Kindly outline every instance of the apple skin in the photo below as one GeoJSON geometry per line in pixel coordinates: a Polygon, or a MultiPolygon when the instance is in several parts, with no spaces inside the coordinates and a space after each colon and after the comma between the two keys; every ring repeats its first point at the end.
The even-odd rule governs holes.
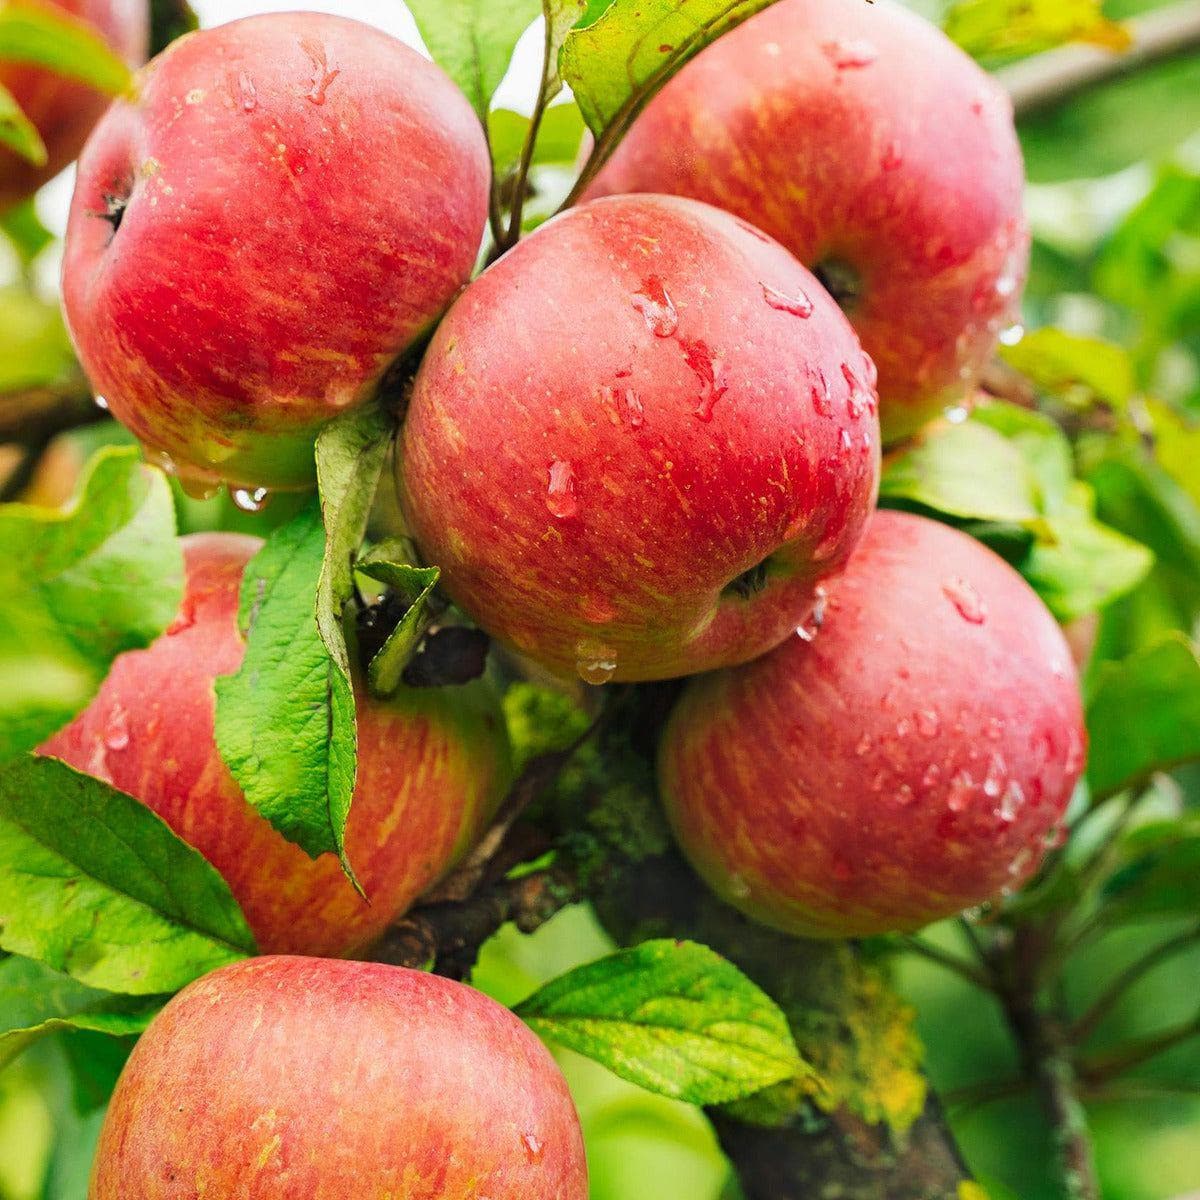
{"type": "Polygon", "coordinates": [[[723,899],[764,924],[809,937],[848,937],[915,929],[1013,890],[1036,870],[1056,832],[1084,763],[1086,737],[1076,672],[1063,634],[1038,597],[1007,563],[969,536],[923,517],[880,511],[830,595],[823,624],[810,645],[795,637],[758,662],[692,682],[670,718],[660,748],[660,785],[668,816],[687,858],[723,899]]]}
{"type": "Polygon", "coordinates": [[[177,40],[142,73],[138,97],[112,106],[82,154],[66,239],[62,292],[72,338],[93,386],[144,445],[197,492],[224,483],[247,488],[303,489],[314,482],[313,440],[329,419],[369,398],[387,367],[430,326],[472,272],[486,217],[491,164],[480,125],[466,100],[439,68],[383,32],[344,18],[315,13],[257,15],[177,40]]]}
{"type": "Polygon", "coordinates": [[[245,651],[236,621],[243,568],[261,544],[256,538],[230,534],[197,534],[184,539],[186,587],[178,618],[151,647],[118,656],[92,705],[40,749],[140,799],[208,860],[227,881],[263,951],[342,956],[368,947],[405,908],[440,877],[483,830],[505,791],[512,767],[500,706],[482,681],[459,688],[404,690],[386,702],[358,694],[359,774],[346,834],[347,855],[370,901],[357,895],[332,853],[314,860],[280,834],[249,804],[220,757],[214,739],[215,677],[237,671],[245,651]]]}
{"type": "MultiPolygon", "coordinates": [[[[48,162],[40,168],[0,146],[0,213],[30,196],[77,157],[91,131],[109,104],[109,97],[77,81],[32,64],[0,60],[0,85],[9,90],[41,135],[48,151],[48,162]]],[[[149,47],[149,8],[147,0],[42,0],[48,8],[59,10],[90,24],[132,68],[144,63],[149,47]]]]}
{"type": "Polygon", "coordinates": [[[630,195],[572,209],[537,230],[471,284],[444,319],[422,363],[401,437],[397,466],[402,511],[428,561],[439,564],[447,592],[494,636],[555,673],[598,681],[665,679],[751,659],[779,643],[812,609],[821,580],[841,569],[874,505],[879,469],[879,437],[873,368],[842,314],[813,277],[780,246],[727,213],[682,198],[630,195]],[[740,596],[729,585],[769,559],[765,576],[740,596]],[[782,305],[812,310],[803,318],[782,305]]]}
{"type": "Polygon", "coordinates": [[[101,1130],[88,1200],[168,1200],[182,1196],[243,1197],[264,1200],[382,1200],[386,1197],[443,1200],[587,1200],[587,1174],[579,1122],[564,1079],[549,1052],[515,1015],[480,992],[443,978],[383,964],[279,957],[252,959],[219,970],[190,985],[167,1005],[141,1038],[122,1073],[101,1130]]]}
{"type": "Polygon", "coordinates": [[[889,0],[782,0],[715,42],[673,78],[640,116],[586,195],[647,191],[691,196],[733,211],[778,239],[838,292],[843,290],[826,269],[849,268],[860,295],[843,302],[866,348],[878,365],[884,444],[904,438],[941,410],[970,402],[976,379],[1004,327],[1015,322],[1030,246],[1022,213],[1023,165],[1008,98],[998,85],[934,26],[889,0]]]}

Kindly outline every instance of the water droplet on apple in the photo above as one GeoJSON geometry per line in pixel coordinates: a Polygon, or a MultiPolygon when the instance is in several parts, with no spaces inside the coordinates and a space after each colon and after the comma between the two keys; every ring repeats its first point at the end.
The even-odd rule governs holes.
{"type": "Polygon", "coordinates": [[[870,784],[870,790],[874,793],[878,794],[882,792],[885,786],[887,779],[885,772],[880,771],[875,774],[870,784]]]}
{"type": "Polygon", "coordinates": [[[875,63],[879,57],[878,48],[872,43],[864,39],[837,39],[821,44],[822,51],[838,70],[859,69],[867,67],[875,63]]]}
{"type": "Polygon", "coordinates": [[[1067,755],[1065,766],[1066,773],[1072,776],[1081,770],[1084,762],[1085,754],[1083,742],[1077,730],[1072,728],[1069,733],[1067,755]]]}
{"type": "Polygon", "coordinates": [[[711,421],[715,405],[728,390],[728,384],[724,379],[724,364],[713,356],[708,346],[702,341],[680,342],[687,365],[696,375],[700,383],[700,393],[694,415],[704,422],[711,421]]]}
{"type": "Polygon", "coordinates": [[[233,503],[240,511],[250,514],[255,514],[264,510],[270,502],[272,495],[268,489],[259,487],[255,489],[235,488],[230,488],[229,493],[233,503]]]}
{"type": "Polygon", "coordinates": [[[94,402],[97,408],[105,412],[109,411],[109,401],[103,396],[98,394],[94,396],[94,402]]]}
{"type": "Polygon", "coordinates": [[[598,686],[609,682],[615,675],[617,668],[617,658],[615,650],[610,646],[600,641],[591,639],[581,639],[576,645],[576,672],[584,682],[598,686]]]}
{"type": "Polygon", "coordinates": [[[985,795],[991,799],[1000,796],[1007,774],[1007,768],[1002,758],[997,754],[993,754],[989,761],[988,771],[983,782],[983,790],[985,795]]]}
{"type": "Polygon", "coordinates": [[[926,789],[931,789],[937,785],[941,777],[941,769],[939,765],[935,763],[931,763],[927,768],[922,778],[922,787],[926,789]]]}
{"type": "Polygon", "coordinates": [[[529,1132],[522,1134],[521,1140],[526,1152],[526,1156],[531,1164],[536,1164],[541,1161],[544,1153],[544,1146],[540,1139],[533,1134],[529,1132]]]}
{"type": "Polygon", "coordinates": [[[922,736],[931,739],[937,737],[940,731],[940,722],[937,712],[931,709],[918,711],[916,718],[916,722],[918,730],[922,736]]]}
{"type": "Polygon", "coordinates": [[[1014,821],[1025,800],[1024,790],[1018,782],[1010,781],[1001,798],[1000,803],[996,811],[996,815],[1004,824],[1009,824],[1014,821]]]}
{"type": "Polygon", "coordinates": [[[1009,876],[1015,878],[1023,876],[1030,864],[1033,857],[1033,851],[1028,847],[1024,847],[1008,865],[1007,872],[1009,876]]]}
{"type": "Polygon", "coordinates": [[[827,612],[828,598],[827,588],[818,585],[814,593],[815,598],[813,606],[806,620],[797,628],[796,633],[803,641],[810,643],[814,641],[823,626],[827,612]]]}
{"type": "Polygon", "coordinates": [[[908,807],[915,801],[915,793],[911,786],[906,783],[900,786],[894,794],[894,802],[900,807],[908,807]]]}
{"type": "Polygon", "coordinates": [[[848,415],[854,420],[860,419],[870,406],[870,399],[852,366],[844,362],[841,367],[842,374],[850,389],[846,401],[848,415]]]}
{"type": "Polygon", "coordinates": [[[813,302],[804,292],[798,291],[794,296],[790,296],[764,282],[761,285],[765,301],[769,307],[805,319],[811,318],[814,310],[813,302]]]}
{"type": "Polygon", "coordinates": [[[641,429],[645,423],[644,410],[644,405],[638,392],[631,388],[625,388],[624,393],[625,410],[630,426],[634,429],[641,429]]]}
{"type": "Polygon", "coordinates": [[[885,150],[881,165],[885,172],[892,172],[902,167],[904,160],[902,147],[898,141],[892,140],[888,145],[885,150]]]}
{"type": "Polygon", "coordinates": [[[247,72],[243,71],[239,73],[238,86],[242,110],[246,112],[251,112],[255,110],[258,103],[256,87],[252,78],[247,72]]]}
{"type": "Polygon", "coordinates": [[[202,501],[210,500],[216,496],[220,490],[220,484],[206,478],[197,476],[180,474],[178,477],[180,486],[185,495],[192,499],[202,501]]]}
{"type": "Polygon", "coordinates": [[[105,725],[103,736],[104,744],[108,750],[119,751],[126,749],[130,741],[127,713],[123,707],[117,705],[112,710],[105,725]]]}
{"type": "Polygon", "coordinates": [[[642,291],[634,294],[632,304],[642,314],[648,328],[656,337],[665,338],[672,336],[678,328],[678,316],[677,311],[660,278],[656,276],[651,276],[644,282],[642,291]]]}
{"type": "Polygon", "coordinates": [[[545,503],[553,517],[564,520],[575,517],[578,512],[578,504],[576,496],[573,469],[570,463],[562,460],[556,460],[550,465],[548,486],[545,503]]]}
{"type": "Polygon", "coordinates": [[[965,810],[974,792],[974,782],[965,770],[964,770],[957,773],[952,780],[949,794],[947,800],[947,807],[951,812],[960,813],[965,810]]]}
{"type": "Polygon", "coordinates": [[[869,734],[864,733],[858,742],[855,747],[855,754],[859,757],[864,757],[869,753],[872,747],[873,743],[869,734]]]}
{"type": "Polygon", "coordinates": [[[946,421],[951,424],[956,425],[961,424],[967,420],[970,415],[970,409],[963,405],[954,405],[945,409],[943,415],[946,421]]]}
{"type": "Polygon", "coordinates": [[[986,604],[975,587],[964,578],[956,576],[943,581],[942,592],[953,605],[963,619],[973,624],[981,625],[986,622],[988,610],[986,604]]]}
{"type": "Polygon", "coordinates": [[[340,68],[328,66],[326,46],[314,38],[304,38],[300,40],[300,47],[312,62],[313,74],[309,90],[306,94],[306,99],[316,105],[324,105],[329,88],[341,72],[340,68]]]}
{"type": "Polygon", "coordinates": [[[832,399],[827,379],[823,372],[818,369],[818,380],[813,384],[811,396],[814,409],[818,415],[827,417],[832,415],[832,399]]]}
{"type": "Polygon", "coordinates": [[[998,336],[1001,344],[1010,347],[1018,345],[1024,337],[1025,331],[1023,324],[1017,322],[1001,330],[998,336]]]}

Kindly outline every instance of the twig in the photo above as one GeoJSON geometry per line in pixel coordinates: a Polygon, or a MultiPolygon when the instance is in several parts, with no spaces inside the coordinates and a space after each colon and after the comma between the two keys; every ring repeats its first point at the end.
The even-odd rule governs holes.
{"type": "Polygon", "coordinates": [[[1186,0],[1131,20],[1128,25],[1133,35],[1133,45],[1127,52],[1117,53],[1094,47],[1071,45],[1038,55],[1000,71],[998,77],[1012,98],[1017,115],[1021,117],[1055,106],[1097,85],[1128,74],[1144,66],[1186,53],[1200,46],[1200,0],[1186,0]]]}
{"type": "Polygon", "coordinates": [[[20,459],[0,485],[0,504],[18,500],[32,482],[36,474],[39,463],[51,439],[43,435],[22,448],[20,459]]]}
{"type": "Polygon", "coordinates": [[[1101,1084],[1200,1035],[1200,1014],[1186,1022],[1157,1034],[1132,1042],[1111,1052],[1085,1061],[1080,1067],[1080,1076],[1090,1085],[1101,1084]]]}
{"type": "Polygon", "coordinates": [[[18,443],[29,446],[51,438],[56,434],[104,420],[106,413],[95,404],[90,387],[80,374],[59,384],[0,394],[0,443],[18,443]]]}
{"type": "Polygon", "coordinates": [[[980,989],[994,992],[996,984],[989,972],[954,954],[932,945],[915,936],[904,936],[899,939],[900,945],[909,951],[922,957],[954,973],[980,989]]]}
{"type": "Polygon", "coordinates": [[[1200,925],[1161,943],[1118,975],[1095,1002],[1074,1022],[1069,1031],[1072,1042],[1077,1045],[1085,1043],[1103,1020],[1110,1014],[1130,988],[1155,967],[1180,951],[1200,942],[1200,925]]]}
{"type": "Polygon", "coordinates": [[[987,1081],[961,1087],[945,1092],[942,1098],[948,1108],[964,1111],[989,1103],[1019,1095],[1028,1090],[1032,1085],[1032,1081],[1023,1075],[1012,1079],[987,1081]]]}

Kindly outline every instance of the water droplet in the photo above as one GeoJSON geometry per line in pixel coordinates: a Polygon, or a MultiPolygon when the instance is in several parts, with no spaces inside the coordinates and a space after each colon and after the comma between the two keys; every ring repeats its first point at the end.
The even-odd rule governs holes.
{"type": "Polygon", "coordinates": [[[989,761],[988,771],[983,782],[983,791],[988,798],[994,799],[1000,795],[1003,788],[1007,774],[1007,768],[1003,759],[997,754],[993,754],[989,761]]]}
{"type": "Polygon", "coordinates": [[[818,378],[812,387],[812,401],[814,409],[818,415],[827,417],[832,415],[832,399],[827,379],[822,371],[818,370],[818,378]]]}
{"type": "Polygon", "coordinates": [[[827,589],[822,586],[818,586],[814,593],[815,598],[813,606],[806,620],[796,630],[798,636],[804,641],[809,643],[813,642],[823,626],[827,612],[828,598],[827,589]]]}
{"type": "Polygon", "coordinates": [[[625,410],[630,426],[635,429],[641,429],[644,424],[644,408],[643,403],[638,392],[631,388],[625,388],[624,393],[625,410]]]}
{"type": "Polygon", "coordinates": [[[935,763],[931,763],[927,768],[922,778],[922,787],[928,789],[935,787],[940,780],[941,776],[941,769],[939,765],[935,763]]]}
{"type": "Polygon", "coordinates": [[[255,489],[231,488],[229,494],[234,504],[240,511],[251,514],[259,513],[267,507],[271,498],[271,494],[268,489],[259,487],[255,489]]]}
{"type": "Polygon", "coordinates": [[[860,419],[870,406],[870,399],[852,366],[847,363],[843,363],[841,369],[843,376],[849,387],[849,391],[846,402],[848,415],[855,420],[860,419]]]}
{"type": "Polygon", "coordinates": [[[863,351],[862,358],[866,382],[869,389],[873,392],[877,389],[879,378],[879,374],[877,366],[871,355],[867,352],[863,351]]]}
{"type": "Polygon", "coordinates": [[[877,794],[882,792],[887,780],[886,772],[880,771],[873,778],[870,785],[871,791],[877,794]]]}
{"type": "Polygon", "coordinates": [[[321,105],[325,102],[328,89],[341,72],[339,68],[329,68],[326,49],[323,43],[311,38],[304,38],[300,40],[301,48],[311,61],[313,68],[313,74],[309,90],[305,97],[314,104],[321,105]]]}
{"type": "Polygon", "coordinates": [[[533,1133],[524,1133],[521,1138],[528,1160],[532,1165],[541,1162],[544,1152],[543,1143],[533,1133]]]}
{"type": "Polygon", "coordinates": [[[940,731],[940,721],[936,711],[929,709],[918,711],[916,718],[917,727],[922,736],[929,738],[936,738],[940,731]]]}
{"type": "Polygon", "coordinates": [[[632,303],[635,308],[641,312],[648,328],[656,337],[665,338],[672,336],[678,328],[678,313],[660,278],[651,275],[643,285],[643,291],[634,294],[632,303]]]}
{"type": "Polygon", "coordinates": [[[1055,826],[1044,835],[1043,840],[1043,846],[1047,849],[1052,850],[1057,849],[1063,845],[1067,839],[1067,830],[1065,825],[1061,824],[1055,826]]]}
{"type": "Polygon", "coordinates": [[[1003,329],[998,335],[1000,343],[1006,346],[1010,347],[1018,345],[1024,337],[1026,331],[1022,323],[1018,322],[1003,329]]]}
{"type": "Polygon", "coordinates": [[[1026,872],[1033,857],[1033,851],[1028,847],[1024,847],[1009,864],[1006,872],[1013,878],[1022,877],[1026,872]]]}
{"type": "Polygon", "coordinates": [[[945,581],[942,586],[943,593],[954,606],[962,618],[970,623],[980,625],[984,624],[987,618],[987,606],[975,587],[969,581],[957,576],[945,581]]]}
{"type": "Polygon", "coordinates": [[[545,501],[548,509],[554,517],[565,520],[575,517],[578,511],[578,503],[575,493],[575,486],[573,469],[570,463],[562,460],[555,460],[548,469],[548,487],[545,501]]]}
{"type": "Polygon", "coordinates": [[[250,113],[256,109],[258,103],[256,87],[252,78],[247,72],[243,71],[239,73],[238,86],[242,110],[250,113]]]}
{"type": "Polygon", "coordinates": [[[947,807],[951,812],[960,813],[965,810],[974,793],[974,782],[965,770],[964,770],[957,773],[952,780],[949,794],[947,800],[947,807]]]}
{"type": "Polygon", "coordinates": [[[1074,777],[1082,768],[1085,760],[1084,742],[1076,729],[1072,728],[1069,733],[1067,755],[1065,766],[1066,775],[1074,777]]]}
{"type": "Polygon", "coordinates": [[[838,70],[867,68],[879,59],[879,51],[874,44],[864,39],[837,39],[822,44],[822,51],[838,70]]]}
{"type": "Polygon", "coordinates": [[[996,816],[1003,822],[1008,824],[1013,822],[1025,800],[1024,792],[1020,784],[1015,781],[1010,781],[1001,798],[1000,803],[996,811],[996,816]]]}
{"type": "Polygon", "coordinates": [[[852,436],[848,430],[843,428],[840,432],[839,441],[840,448],[843,454],[851,449],[853,444],[852,436]]]}
{"type": "Polygon", "coordinates": [[[894,794],[894,802],[901,807],[907,807],[913,803],[915,799],[915,793],[911,786],[906,783],[901,785],[894,794]]]}
{"type": "Polygon", "coordinates": [[[204,501],[211,500],[220,492],[220,484],[206,478],[188,475],[178,475],[179,483],[182,490],[188,497],[195,500],[204,501]]]}
{"type": "Polygon", "coordinates": [[[617,665],[616,651],[610,646],[600,641],[591,639],[581,639],[576,645],[576,668],[578,676],[585,682],[597,686],[609,682],[616,673],[617,665]]]}
{"type": "Polygon", "coordinates": [[[881,165],[885,172],[891,172],[900,168],[904,162],[903,150],[899,142],[894,140],[888,144],[885,150],[881,165]]]}
{"type": "Polygon", "coordinates": [[[724,381],[724,364],[718,359],[714,359],[710,350],[704,342],[681,342],[687,365],[699,378],[701,389],[694,415],[706,422],[712,419],[714,407],[728,389],[728,383],[724,381]]]}
{"type": "Polygon", "coordinates": [[[128,747],[130,740],[127,712],[119,705],[112,710],[106,723],[103,735],[104,744],[110,751],[121,751],[128,747]]]}
{"type": "Polygon", "coordinates": [[[97,408],[105,412],[109,411],[109,401],[103,396],[98,394],[94,396],[94,402],[97,408]]]}
{"type": "Polygon", "coordinates": [[[1004,728],[1003,722],[998,717],[991,717],[988,721],[985,732],[987,737],[994,742],[998,742],[1002,739],[1004,728]]]}
{"type": "Polygon", "coordinates": [[[794,296],[790,296],[764,282],[761,285],[765,301],[771,308],[789,313],[803,319],[811,318],[814,310],[813,302],[804,292],[798,291],[794,296]]]}
{"type": "Polygon", "coordinates": [[[855,747],[855,754],[859,757],[863,757],[870,752],[873,744],[872,740],[869,734],[864,733],[858,742],[855,747]]]}
{"type": "Polygon", "coordinates": [[[895,728],[895,734],[897,738],[903,740],[911,734],[913,726],[911,721],[906,718],[901,718],[898,722],[895,728]]]}
{"type": "Polygon", "coordinates": [[[186,104],[190,106],[194,106],[203,102],[206,94],[204,90],[200,88],[193,88],[186,94],[185,99],[186,104]]]}
{"type": "Polygon", "coordinates": [[[954,405],[945,409],[943,415],[945,420],[949,423],[955,425],[961,424],[967,420],[970,415],[970,411],[968,407],[963,405],[954,405]]]}

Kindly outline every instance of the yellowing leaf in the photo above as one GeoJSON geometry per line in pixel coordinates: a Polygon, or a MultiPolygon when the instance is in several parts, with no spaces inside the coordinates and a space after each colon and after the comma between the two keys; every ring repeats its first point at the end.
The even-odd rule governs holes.
{"type": "Polygon", "coordinates": [[[1068,42],[1085,42],[1114,51],[1126,50],[1131,43],[1131,36],[1126,27],[1103,16],[1101,0],[960,0],[948,13],[944,25],[946,33],[967,52],[977,58],[1014,57],[1040,52],[1068,42]]]}

